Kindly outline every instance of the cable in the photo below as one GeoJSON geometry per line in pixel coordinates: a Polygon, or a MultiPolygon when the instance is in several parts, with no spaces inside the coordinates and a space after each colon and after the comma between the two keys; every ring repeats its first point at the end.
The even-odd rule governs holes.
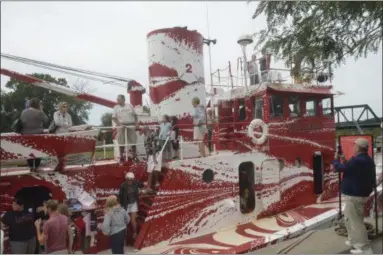
{"type": "Polygon", "coordinates": [[[1,56],[10,60],[22,63],[29,65],[35,66],[63,73],[71,75],[82,78],[104,83],[105,84],[109,84],[113,86],[117,86],[119,87],[126,88],[125,84],[118,83],[115,81],[110,81],[104,80],[86,75],[84,75],[69,71],[63,71],[66,69],[72,69],[70,68],[65,68],[64,70],[60,70],[59,67],[54,67],[58,65],[54,65],[46,64],[44,62],[38,61],[32,61],[27,59],[16,57],[12,57],[4,56],[3,55],[1,56]],[[52,67],[49,66],[54,66],[52,67]]]}
{"type": "Polygon", "coordinates": [[[87,79],[99,82],[106,83],[110,84],[110,85],[122,87],[126,88],[126,86],[122,84],[112,83],[109,82],[111,81],[107,81],[89,76],[79,74],[68,71],[61,70],[56,68],[53,68],[46,66],[38,64],[33,64],[21,61],[17,61],[23,63],[24,63],[28,65],[31,65],[54,71],[55,71],[71,75],[78,77],[87,79]]]}
{"type": "Polygon", "coordinates": [[[131,79],[129,79],[122,77],[111,75],[109,75],[97,72],[84,70],[83,69],[73,68],[67,66],[63,66],[54,64],[47,62],[39,61],[22,57],[12,55],[3,53],[1,53],[1,57],[7,58],[13,60],[18,59],[19,61],[22,60],[28,62],[35,63],[48,66],[54,67],[70,71],[72,71],[101,77],[120,81],[127,82],[131,81],[131,79]]]}

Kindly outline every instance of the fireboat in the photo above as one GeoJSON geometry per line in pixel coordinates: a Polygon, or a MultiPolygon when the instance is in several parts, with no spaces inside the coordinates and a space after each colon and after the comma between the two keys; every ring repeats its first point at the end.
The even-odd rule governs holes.
{"type": "MultiPolygon", "coordinates": [[[[179,120],[180,138],[180,158],[163,162],[160,183],[155,195],[141,195],[138,216],[138,236],[134,241],[129,230],[126,243],[138,253],[171,253],[180,254],[203,253],[245,253],[292,238],[312,229],[331,224],[338,214],[338,177],[331,166],[336,146],[335,122],[333,116],[334,94],[330,79],[325,79],[320,82],[306,82],[289,77],[282,77],[281,72],[290,70],[274,69],[270,67],[271,54],[263,58],[265,71],[257,85],[241,86],[213,86],[208,94],[205,85],[203,48],[205,39],[199,32],[188,30],[185,26],[155,30],[148,34],[149,95],[152,103],[150,114],[143,111],[142,95],[147,92],[144,86],[133,80],[128,82],[127,91],[139,117],[140,126],[156,126],[162,115],[177,116],[179,120]],[[213,151],[208,157],[200,157],[197,144],[193,140],[192,109],[191,100],[195,96],[213,110],[216,121],[213,125],[213,151]]],[[[138,130],[137,150],[139,161],[128,160],[122,165],[118,163],[119,157],[117,141],[110,145],[95,146],[100,133],[100,127],[82,125],[72,127],[69,133],[62,134],[24,135],[13,133],[1,133],[1,211],[10,210],[14,197],[24,197],[32,211],[37,209],[48,196],[61,202],[73,199],[82,200],[81,206],[72,213],[90,212],[95,214],[99,223],[103,221],[103,207],[106,197],[117,192],[127,172],[133,172],[139,181],[147,182],[146,164],[142,130],[138,130]],[[26,167],[11,163],[32,158],[43,158],[45,163],[37,172],[32,172],[26,167]],[[96,147],[104,149],[108,147],[114,148],[114,158],[99,160],[94,159],[96,147]]],[[[23,82],[111,108],[117,103],[88,93],[77,91],[27,75],[1,68],[1,74],[23,82]]],[[[92,231],[88,247],[78,244],[77,250],[86,253],[98,253],[108,249],[108,239],[99,231],[92,231]]],[[[7,227],[5,230],[5,252],[9,247],[7,227]]],[[[371,210],[373,197],[371,196],[366,211],[371,210]]],[[[376,175],[381,180],[381,163],[376,175]]],[[[80,243],[87,243],[87,237],[80,237],[80,243]]],[[[229,77],[233,77],[229,64],[229,77]]],[[[105,127],[113,132],[115,127],[105,127]]],[[[246,66],[247,61],[238,61],[246,66]]]]}

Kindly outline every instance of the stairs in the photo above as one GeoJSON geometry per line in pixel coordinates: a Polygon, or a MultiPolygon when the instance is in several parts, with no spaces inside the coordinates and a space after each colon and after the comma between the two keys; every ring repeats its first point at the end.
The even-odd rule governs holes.
{"type": "Polygon", "coordinates": [[[147,217],[155,198],[158,191],[165,177],[166,170],[163,167],[162,170],[160,174],[159,175],[159,180],[160,186],[155,190],[155,194],[144,194],[140,196],[139,201],[139,206],[136,220],[137,224],[137,235],[138,233],[136,240],[133,239],[132,236],[133,231],[132,230],[131,224],[129,224],[128,234],[127,239],[127,244],[132,246],[136,249],[140,249],[144,239],[146,237],[146,233],[150,226],[151,225],[145,224],[146,217],[147,217]]]}

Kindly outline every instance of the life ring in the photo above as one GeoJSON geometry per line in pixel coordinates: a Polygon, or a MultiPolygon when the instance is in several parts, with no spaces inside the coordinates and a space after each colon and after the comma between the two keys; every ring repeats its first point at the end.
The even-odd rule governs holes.
{"type": "Polygon", "coordinates": [[[247,135],[251,138],[253,142],[259,145],[263,144],[266,140],[268,135],[268,126],[260,119],[255,119],[253,120],[252,120],[248,127],[248,130],[247,135]],[[258,127],[256,126],[260,126],[262,130],[262,134],[259,138],[254,135],[254,128],[258,127]]]}

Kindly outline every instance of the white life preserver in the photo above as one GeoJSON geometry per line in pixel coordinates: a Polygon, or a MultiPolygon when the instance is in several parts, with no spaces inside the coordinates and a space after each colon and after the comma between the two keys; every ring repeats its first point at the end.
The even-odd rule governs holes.
{"type": "Polygon", "coordinates": [[[268,126],[260,119],[255,119],[253,120],[252,120],[248,127],[248,130],[247,135],[251,138],[253,142],[259,145],[263,144],[266,140],[268,135],[268,126]],[[258,126],[260,126],[262,130],[262,134],[259,138],[254,135],[254,128],[258,126]]]}

